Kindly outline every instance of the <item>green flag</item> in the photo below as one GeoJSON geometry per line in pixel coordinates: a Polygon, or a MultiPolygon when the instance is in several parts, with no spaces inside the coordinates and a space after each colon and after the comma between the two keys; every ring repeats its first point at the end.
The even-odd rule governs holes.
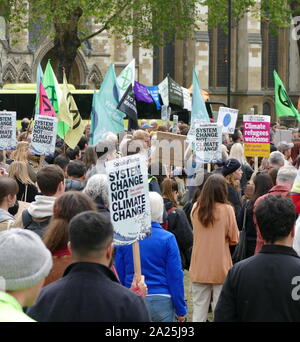
{"type": "Polygon", "coordinates": [[[297,118],[299,122],[300,120],[300,116],[297,110],[294,106],[286,91],[284,86],[280,78],[275,70],[274,69],[275,90],[275,98],[276,116],[278,117],[289,116],[293,116],[297,118]]]}
{"type": "Polygon", "coordinates": [[[57,133],[63,140],[70,127],[70,123],[72,123],[72,118],[67,119],[67,105],[61,89],[51,66],[50,60],[49,60],[46,67],[42,83],[43,83],[44,87],[59,120],[57,129],[57,133]]]}

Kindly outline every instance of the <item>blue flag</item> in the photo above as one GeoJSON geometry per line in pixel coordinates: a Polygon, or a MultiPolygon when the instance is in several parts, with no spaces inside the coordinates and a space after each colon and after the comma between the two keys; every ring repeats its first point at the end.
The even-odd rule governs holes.
{"type": "Polygon", "coordinates": [[[147,87],[149,92],[153,99],[156,105],[157,110],[161,110],[161,106],[159,94],[159,90],[158,86],[149,86],[147,87]]]}
{"type": "Polygon", "coordinates": [[[35,114],[40,114],[39,111],[39,100],[40,96],[39,95],[40,83],[42,82],[43,78],[43,72],[40,63],[39,64],[37,69],[36,86],[36,97],[35,110],[35,114]]]}
{"type": "Polygon", "coordinates": [[[202,95],[200,87],[198,78],[194,67],[193,69],[193,89],[192,104],[191,121],[191,125],[193,125],[195,119],[196,120],[201,120],[210,123],[209,115],[208,114],[202,95]]]}
{"type": "Polygon", "coordinates": [[[91,119],[91,129],[90,144],[95,145],[102,140],[103,134],[107,132],[112,132],[116,134],[124,130],[124,118],[126,115],[117,109],[119,96],[117,87],[116,82],[116,77],[113,63],[111,64],[102,84],[99,92],[95,92],[93,98],[92,110],[91,119]]]}

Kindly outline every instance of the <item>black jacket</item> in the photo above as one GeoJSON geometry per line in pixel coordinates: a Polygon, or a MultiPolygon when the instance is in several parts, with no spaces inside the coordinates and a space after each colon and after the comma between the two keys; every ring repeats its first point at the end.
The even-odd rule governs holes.
{"type": "Polygon", "coordinates": [[[171,201],[164,198],[164,202],[165,208],[168,213],[168,230],[175,235],[176,239],[179,249],[181,257],[182,263],[182,267],[188,270],[190,265],[192,248],[193,244],[193,234],[191,226],[188,220],[184,211],[174,207],[171,201]]]}
{"type": "Polygon", "coordinates": [[[228,274],[223,286],[215,311],[215,322],[291,322],[300,321],[300,289],[299,285],[300,267],[300,259],[297,254],[292,248],[280,245],[264,245],[259,253],[234,265],[228,274]]]}
{"type": "MultiPolygon", "coordinates": [[[[247,258],[254,255],[256,244],[257,234],[253,219],[253,204],[249,200],[247,204],[246,217],[245,223],[246,237],[246,251],[247,249],[246,256],[247,258]]],[[[242,230],[243,226],[243,222],[245,207],[246,203],[245,203],[242,208],[237,219],[237,223],[240,231],[242,230]]]]}
{"type": "Polygon", "coordinates": [[[235,190],[236,189],[232,186],[233,185],[227,184],[228,194],[228,201],[233,205],[235,212],[236,217],[237,219],[239,215],[242,208],[241,196],[239,192],[235,190]]]}
{"type": "Polygon", "coordinates": [[[150,320],[147,308],[142,297],[137,295],[130,290],[122,286],[110,269],[105,266],[96,263],[82,262],[72,264],[66,269],[62,278],[54,282],[43,288],[39,296],[36,304],[27,311],[27,314],[34,319],[41,322],[149,322],[150,320]]]}
{"type": "Polygon", "coordinates": [[[38,195],[38,190],[36,186],[32,184],[27,184],[26,186],[23,182],[22,184],[18,179],[14,179],[17,181],[19,187],[19,191],[17,195],[17,200],[26,202],[30,203],[34,201],[35,200],[35,196],[38,195]],[[26,192],[26,188],[27,186],[27,190],[26,192]]]}
{"type": "Polygon", "coordinates": [[[241,177],[240,184],[243,193],[245,187],[250,179],[254,171],[249,164],[242,164],[241,168],[243,172],[242,179],[241,177]]]}

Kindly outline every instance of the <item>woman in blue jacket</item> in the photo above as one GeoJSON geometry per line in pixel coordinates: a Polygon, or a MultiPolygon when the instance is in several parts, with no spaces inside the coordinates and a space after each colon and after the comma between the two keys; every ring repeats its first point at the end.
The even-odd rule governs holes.
{"type": "MultiPolygon", "coordinates": [[[[148,294],[146,297],[146,302],[153,322],[171,322],[175,321],[175,316],[180,321],[184,321],[187,313],[186,304],[184,298],[184,276],[181,265],[181,260],[179,251],[175,236],[161,227],[164,205],[162,197],[158,193],[150,192],[150,200],[152,224],[152,235],[144,240],[140,241],[141,268],[148,288],[148,294]]],[[[116,269],[121,283],[130,289],[134,274],[134,270],[132,246],[123,246],[117,248],[115,262],[116,269]]]]}

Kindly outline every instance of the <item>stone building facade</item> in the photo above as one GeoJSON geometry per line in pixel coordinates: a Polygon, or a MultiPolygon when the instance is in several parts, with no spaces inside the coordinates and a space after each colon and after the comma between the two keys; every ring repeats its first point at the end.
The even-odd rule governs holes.
{"type": "MultiPolygon", "coordinates": [[[[184,87],[189,87],[192,82],[192,69],[194,65],[202,88],[208,90],[211,100],[227,103],[227,36],[221,29],[217,28],[210,30],[204,24],[200,22],[200,30],[196,32],[193,40],[177,41],[162,48],[155,48],[149,50],[127,45],[122,41],[110,36],[105,32],[93,38],[79,50],[72,69],[69,82],[82,89],[98,89],[111,62],[115,64],[117,75],[134,57],[136,60],[137,81],[147,85],[159,84],[167,74],[184,87]]],[[[291,30],[282,28],[277,36],[270,34],[267,22],[264,24],[247,14],[232,31],[231,68],[231,90],[232,94],[231,107],[238,108],[241,113],[248,113],[250,109],[254,107],[256,112],[274,116],[274,91],[273,70],[276,69],[281,77],[292,99],[296,104],[300,91],[300,61],[296,41],[292,39],[291,30]]],[[[7,83],[34,83],[36,79],[36,72],[39,62],[44,68],[53,48],[53,40],[43,35],[37,41],[34,37],[38,35],[39,27],[34,27],[30,30],[24,30],[16,34],[8,31],[3,18],[0,18],[0,87],[7,83]],[[8,43],[15,39],[19,42],[15,46],[8,43]]],[[[207,8],[202,6],[201,10],[203,16],[207,15],[207,8]]],[[[97,29],[97,25],[91,23],[93,31],[97,29]]]]}

